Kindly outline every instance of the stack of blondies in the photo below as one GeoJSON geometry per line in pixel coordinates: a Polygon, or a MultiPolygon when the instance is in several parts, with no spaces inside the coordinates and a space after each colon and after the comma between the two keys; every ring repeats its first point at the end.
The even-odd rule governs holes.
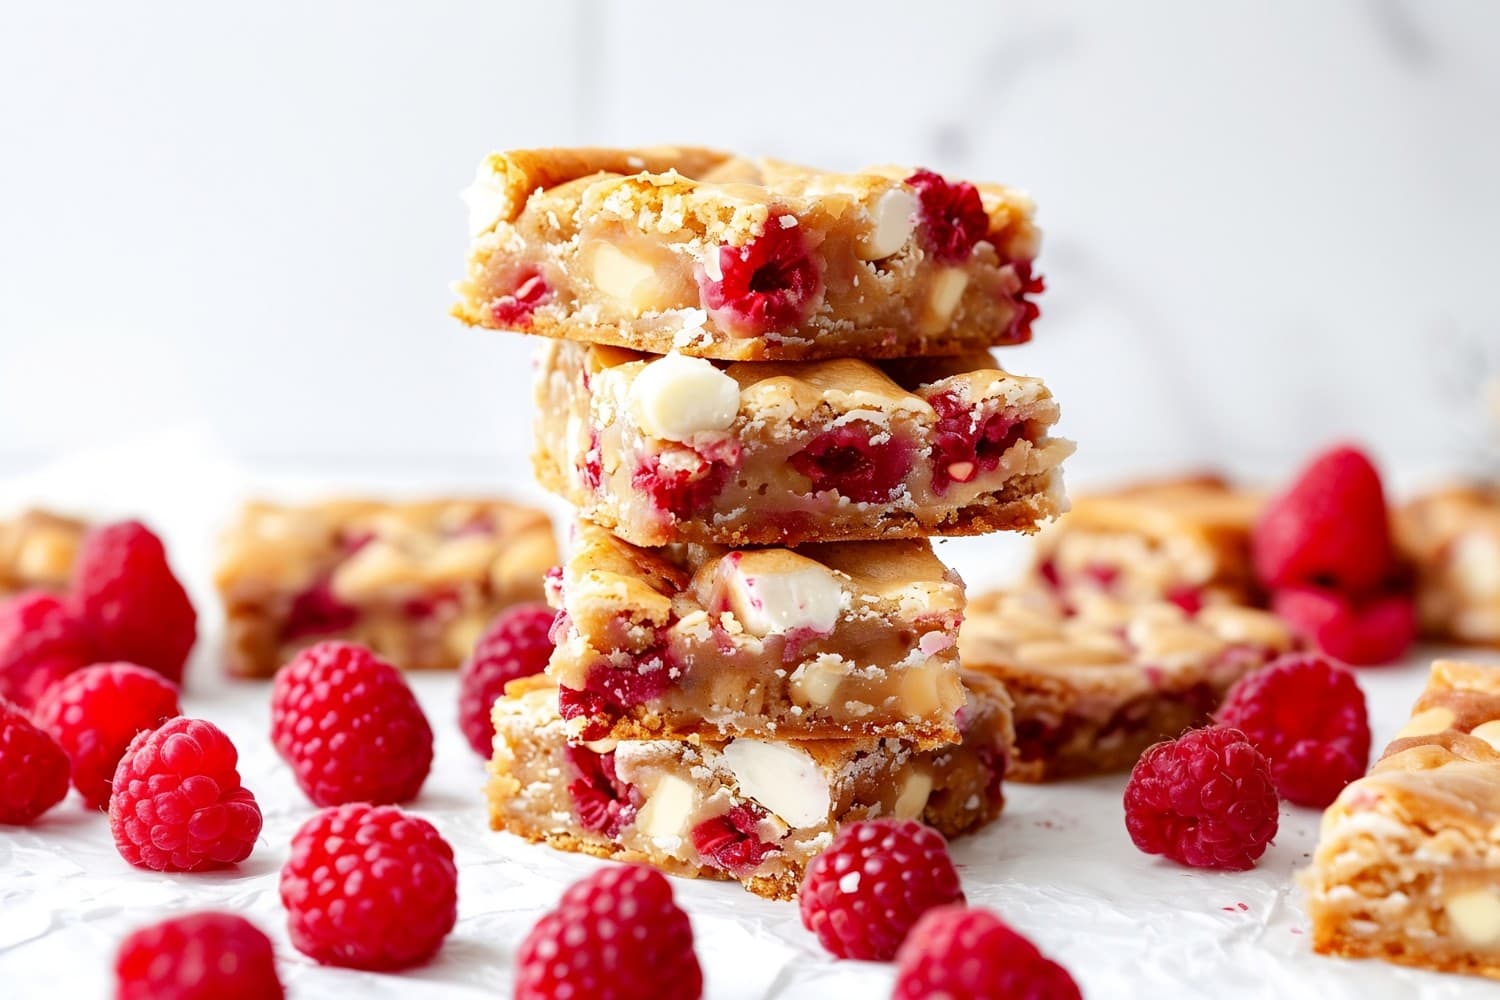
{"type": "Polygon", "coordinates": [[[1001,371],[988,349],[1030,339],[1038,241],[1029,198],[1010,188],[951,181],[925,170],[887,168],[840,175],[697,148],[538,150],[490,156],[468,196],[473,240],[457,315],[473,325],[547,335],[536,356],[536,475],[578,509],[563,567],[549,578],[556,648],[545,676],[512,683],[496,706],[491,796],[493,826],[566,850],[647,862],[673,873],[735,879],[763,896],[793,896],[805,867],[844,822],[879,816],[918,818],[953,836],[997,817],[1013,738],[1009,695],[994,678],[960,670],[957,639],[966,604],[962,582],[936,558],[928,537],[1030,529],[1064,508],[1059,465],[1073,446],[1048,436],[1059,410],[1042,382],[1001,371]]]}

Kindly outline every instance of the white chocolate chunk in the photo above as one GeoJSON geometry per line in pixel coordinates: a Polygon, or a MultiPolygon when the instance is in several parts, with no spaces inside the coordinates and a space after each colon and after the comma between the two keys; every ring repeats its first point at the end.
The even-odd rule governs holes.
{"type": "Polygon", "coordinates": [[[949,325],[969,282],[967,271],[959,267],[947,267],[938,271],[933,277],[923,317],[923,327],[928,332],[933,332],[949,325]]]}
{"type": "Polygon", "coordinates": [[[1428,735],[1441,732],[1451,728],[1455,720],[1455,714],[1447,707],[1436,706],[1413,715],[1405,726],[1397,734],[1397,738],[1407,738],[1428,735]]]}
{"type": "Polygon", "coordinates": [[[903,187],[895,187],[884,193],[870,210],[872,220],[870,229],[860,237],[856,245],[856,254],[863,260],[879,260],[890,256],[902,248],[910,237],[915,227],[915,218],[919,205],[917,197],[903,187]]]}
{"type": "Polygon", "coordinates": [[[721,577],[726,590],[725,597],[731,610],[748,633],[761,636],[804,628],[826,635],[832,631],[845,601],[845,592],[840,582],[828,568],[817,562],[785,549],[767,549],[733,553],[721,563],[721,577]]]}
{"type": "Polygon", "coordinates": [[[904,781],[900,792],[892,808],[892,812],[898,819],[918,819],[924,811],[934,785],[932,776],[922,771],[913,771],[904,781]]]}
{"type": "Polygon", "coordinates": [[[847,662],[838,657],[825,654],[814,661],[799,667],[792,677],[790,683],[795,698],[815,706],[826,707],[832,703],[846,673],[848,666],[847,662]]]}
{"type": "Polygon", "coordinates": [[[629,402],[634,419],[647,434],[670,441],[684,441],[700,432],[725,430],[733,424],[739,409],[739,383],[706,360],[672,353],[646,364],[630,385],[629,402]]]}
{"type": "Polygon", "coordinates": [[[1460,537],[1453,546],[1452,562],[1453,572],[1465,591],[1477,597],[1483,596],[1500,595],[1500,538],[1484,533],[1471,532],[1460,537]]]}
{"type": "Polygon", "coordinates": [[[467,207],[469,231],[471,237],[479,236],[491,230],[501,221],[509,206],[509,196],[506,190],[497,183],[487,164],[483,164],[479,169],[474,182],[462,192],[462,199],[467,207]]]}
{"type": "Polygon", "coordinates": [[[625,252],[608,243],[594,244],[591,257],[591,275],[594,283],[600,291],[637,314],[663,309],[667,303],[668,296],[655,268],[648,262],[625,252]]]}
{"type": "Polygon", "coordinates": [[[1476,945],[1490,945],[1500,940],[1500,896],[1494,889],[1480,888],[1457,894],[1449,898],[1443,906],[1450,923],[1459,936],[1476,945]]]}
{"type": "Polygon", "coordinates": [[[1475,727],[1471,731],[1471,735],[1484,741],[1496,749],[1500,751],[1500,720],[1491,720],[1475,727]]]}
{"type": "Polygon", "coordinates": [[[663,774],[642,806],[636,819],[636,827],[650,837],[669,837],[685,835],[696,804],[696,792],[693,786],[686,781],[671,774],[663,774]]]}
{"type": "Polygon", "coordinates": [[[794,828],[815,826],[826,821],[831,807],[831,794],[826,777],[813,759],[805,752],[792,746],[753,739],[742,738],[731,741],[722,752],[724,762],[733,773],[742,794],[754,800],[794,828]]]}
{"type": "Polygon", "coordinates": [[[939,679],[946,671],[931,663],[904,669],[900,682],[900,697],[902,713],[911,717],[927,717],[938,711],[941,706],[939,690],[939,679]]]}

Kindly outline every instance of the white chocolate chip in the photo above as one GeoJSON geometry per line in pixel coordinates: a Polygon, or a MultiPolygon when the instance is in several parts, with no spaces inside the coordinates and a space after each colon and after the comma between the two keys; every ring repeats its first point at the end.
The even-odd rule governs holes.
{"type": "Polygon", "coordinates": [[[461,196],[467,208],[470,237],[480,236],[493,229],[503,218],[510,204],[509,196],[506,190],[496,183],[493,172],[485,164],[480,167],[473,183],[465,189],[461,196]]]}
{"type": "Polygon", "coordinates": [[[684,836],[696,804],[696,790],[689,782],[670,774],[664,774],[658,780],[654,788],[641,807],[636,820],[636,827],[650,837],[684,836]]]}
{"type": "Polygon", "coordinates": [[[828,568],[817,562],[785,549],[767,549],[734,553],[722,560],[720,572],[728,605],[746,631],[759,637],[804,628],[823,634],[831,633],[847,597],[841,583],[828,568]]]}
{"type": "Polygon", "coordinates": [[[924,811],[934,785],[932,776],[922,771],[913,771],[904,781],[899,794],[892,807],[893,814],[900,819],[918,819],[924,811]]]}
{"type": "Polygon", "coordinates": [[[596,287],[605,294],[638,315],[645,312],[657,311],[669,305],[667,292],[658,275],[656,268],[641,258],[628,254],[609,243],[596,243],[591,252],[591,277],[596,287]]]}
{"type": "Polygon", "coordinates": [[[1471,532],[1460,537],[1454,544],[1452,558],[1453,573],[1465,591],[1474,597],[1500,595],[1500,538],[1485,533],[1471,532]]]}
{"type": "Polygon", "coordinates": [[[1415,714],[1397,734],[1397,738],[1407,738],[1435,734],[1451,728],[1455,720],[1455,714],[1449,709],[1442,706],[1435,706],[1415,714]]]}
{"type": "Polygon", "coordinates": [[[894,187],[883,194],[871,209],[871,226],[859,239],[856,245],[856,254],[863,260],[879,260],[890,256],[902,248],[910,237],[915,227],[915,216],[919,206],[918,198],[903,187],[894,187]]]}
{"type": "Polygon", "coordinates": [[[1459,936],[1476,945],[1488,945],[1500,941],[1500,896],[1494,890],[1481,888],[1454,895],[1445,902],[1444,909],[1450,923],[1459,936]]]}
{"type": "Polygon", "coordinates": [[[923,316],[922,326],[925,332],[935,332],[949,325],[969,282],[969,274],[961,267],[947,267],[937,271],[932,280],[923,316]]]}
{"type": "Polygon", "coordinates": [[[1500,720],[1492,720],[1475,727],[1471,731],[1471,735],[1486,742],[1495,749],[1500,750],[1500,720]]]}
{"type": "Polygon", "coordinates": [[[723,282],[723,277],[720,257],[721,249],[718,245],[711,245],[706,250],[703,260],[703,265],[705,273],[712,282],[723,282]]]}
{"type": "Polygon", "coordinates": [[[832,703],[846,673],[848,663],[841,658],[825,654],[812,662],[800,666],[791,677],[790,685],[794,695],[797,699],[819,707],[826,707],[832,703]]]}
{"type": "Polygon", "coordinates": [[[634,419],[647,434],[670,441],[684,441],[700,432],[725,430],[732,425],[738,413],[740,400],[738,383],[707,360],[671,353],[646,364],[630,385],[629,403],[634,419]]]}
{"type": "Polygon", "coordinates": [[[941,706],[939,687],[940,678],[948,672],[939,667],[924,664],[903,670],[900,684],[900,700],[903,713],[909,716],[927,717],[938,711],[941,706]]]}
{"type": "Polygon", "coordinates": [[[825,776],[814,760],[805,752],[789,745],[742,738],[731,741],[722,751],[724,761],[734,775],[742,794],[756,801],[792,827],[810,827],[826,822],[831,808],[831,793],[825,776]]]}

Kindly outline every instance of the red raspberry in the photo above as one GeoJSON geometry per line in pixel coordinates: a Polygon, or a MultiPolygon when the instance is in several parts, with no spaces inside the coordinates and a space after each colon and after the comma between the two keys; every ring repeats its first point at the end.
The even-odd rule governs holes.
{"type": "Polygon", "coordinates": [[[1149,748],[1136,763],[1124,792],[1125,823],[1135,845],[1146,854],[1160,854],[1190,867],[1242,870],[1251,868],[1275,835],[1278,827],[1278,803],[1271,768],[1263,755],[1237,729],[1215,726],[1189,732],[1176,740],[1158,743],[1149,748]]]}
{"type": "Polygon", "coordinates": [[[725,486],[733,470],[738,467],[739,454],[721,458],[708,458],[689,449],[673,449],[665,462],[662,454],[652,454],[644,457],[632,474],[632,486],[647,495],[654,507],[668,512],[680,520],[692,517],[696,511],[712,502],[725,486]]]}
{"type": "Polygon", "coordinates": [[[896,981],[891,1000],[995,1000],[1081,1000],[1081,992],[1066,969],[1042,955],[1032,943],[989,911],[954,905],[931,909],[915,925],[897,955],[896,981]]]}
{"type": "Polygon", "coordinates": [[[81,622],[58,596],[39,591],[28,591],[0,602],[0,697],[14,702],[23,708],[32,706],[51,683],[94,661],[93,651],[81,622]]]}
{"type": "Polygon", "coordinates": [[[553,1000],[564,996],[595,1000],[695,1000],[702,995],[702,972],[694,951],[692,927],[686,914],[675,904],[670,885],[662,874],[645,866],[612,864],[571,885],[563,894],[557,908],[542,917],[518,949],[515,1000],[553,1000]]]}
{"type": "Polygon", "coordinates": [[[262,813],[252,793],[241,785],[235,746],[220,729],[206,721],[177,716],[156,729],[138,734],[128,747],[114,775],[109,807],[111,828],[119,854],[132,865],[162,871],[195,871],[238,863],[249,856],[262,827],[262,813]]]}
{"type": "Polygon", "coordinates": [[[1236,682],[1215,717],[1220,724],[1237,728],[1268,758],[1280,797],[1297,804],[1319,808],[1328,807],[1347,784],[1365,774],[1371,743],[1365,698],[1351,672],[1317,655],[1290,654],[1236,682]]]}
{"type": "Polygon", "coordinates": [[[529,270],[520,274],[514,291],[497,299],[491,306],[492,319],[497,326],[525,332],[531,328],[533,315],[536,308],[551,297],[551,289],[539,271],[529,270]]]}
{"type": "Polygon", "coordinates": [[[1001,345],[1013,345],[1027,343],[1032,339],[1032,326],[1041,314],[1040,307],[1029,297],[1045,293],[1046,285],[1044,277],[1033,273],[1033,264],[1029,261],[1021,261],[1014,264],[1014,269],[1021,285],[1014,295],[1015,311],[1001,345]]]}
{"type": "Polygon", "coordinates": [[[1273,610],[1295,631],[1331,657],[1354,665],[1371,665],[1389,663],[1400,659],[1417,637],[1417,620],[1414,599],[1407,593],[1388,593],[1360,599],[1335,590],[1311,586],[1283,588],[1273,594],[1273,610]]]}
{"type": "Polygon", "coordinates": [[[792,467],[810,480],[812,492],[835,491],[853,502],[878,503],[887,501],[911,468],[910,446],[904,440],[889,438],[879,446],[872,442],[873,427],[844,424],[821,434],[789,460],[792,467]]]}
{"type": "Polygon", "coordinates": [[[597,753],[583,746],[570,744],[564,747],[565,754],[577,777],[570,781],[567,789],[580,823],[586,829],[613,838],[634,819],[642,802],[640,794],[633,786],[619,778],[615,769],[614,752],[597,753]]]}
{"type": "Polygon", "coordinates": [[[0,825],[29,825],[66,796],[69,766],[66,754],[49,735],[31,722],[20,708],[0,698],[0,825]]]}
{"type": "Polygon", "coordinates": [[[1253,530],[1253,549],[1256,571],[1265,585],[1271,589],[1312,583],[1355,591],[1374,589],[1392,576],[1397,565],[1380,475],[1366,455],[1353,447],[1341,446],[1320,454],[1301,474],[1289,490],[1269,503],[1253,530]]]}
{"type": "Polygon", "coordinates": [[[952,482],[970,483],[977,475],[994,471],[1007,450],[1023,436],[1026,426],[1001,412],[984,412],[960,399],[955,391],[948,390],[928,399],[938,416],[934,430],[931,457],[933,463],[932,484],[935,492],[944,493],[952,482]]]}
{"type": "Polygon", "coordinates": [[[125,521],[96,528],[86,535],[75,563],[71,602],[92,639],[100,659],[127,661],[155,670],[180,685],[184,666],[196,639],[196,614],[188,595],[169,567],[166,551],[159,538],[139,522],[125,521]]]}
{"type": "Polygon", "coordinates": [[[52,686],[36,704],[35,719],[65,750],[71,763],[72,780],[89,809],[104,809],[108,806],[112,779],[122,756],[135,736],[181,714],[177,687],[155,672],[126,662],[91,666],[70,675],[52,686]]]}
{"type": "Polygon", "coordinates": [[[122,943],[115,961],[116,1000],[281,1000],[285,994],[277,974],[272,944],[267,935],[241,916],[219,912],[203,912],[170,919],[134,931],[122,943]]]}
{"type": "Polygon", "coordinates": [[[324,964],[371,970],[394,970],[422,964],[433,957],[457,920],[457,875],[452,849],[430,822],[394,807],[354,803],[323,810],[303,825],[292,839],[291,856],[281,872],[280,891],[292,942],[302,952],[324,964]]]}
{"type": "Polygon", "coordinates": [[[811,314],[822,294],[822,278],[817,261],[813,258],[799,226],[784,227],[780,221],[791,216],[773,214],[766,222],[763,234],[738,247],[720,246],[717,259],[721,277],[716,281],[702,265],[696,271],[703,304],[716,322],[736,332],[755,335],[794,328],[811,314]]]}
{"type": "Polygon", "coordinates": [[[905,179],[904,183],[916,189],[920,203],[919,220],[919,237],[925,250],[938,261],[950,264],[961,263],[969,257],[975,244],[987,235],[990,221],[976,187],[968,182],[950,183],[937,174],[924,168],[905,179]]]}
{"type": "Polygon", "coordinates": [[[746,802],[733,807],[725,813],[698,824],[689,835],[694,848],[704,861],[727,872],[735,878],[742,878],[754,872],[768,856],[779,853],[782,849],[778,844],[761,840],[758,827],[767,817],[766,810],[753,803],[746,802]]]}
{"type": "Polygon", "coordinates": [[[803,926],[814,932],[824,947],[837,957],[877,960],[891,960],[919,916],[935,907],[964,900],[958,876],[946,850],[946,842],[940,833],[915,821],[877,820],[851,823],[840,830],[830,846],[809,864],[798,897],[803,926]]]}
{"type": "Polygon", "coordinates": [[[430,770],[433,756],[433,731],[400,671],[362,646],[329,640],[306,648],[277,673],[273,686],[271,716],[272,743],[292,768],[299,786],[315,805],[328,806],[360,801],[381,804],[408,801],[417,795],[430,770]]]}
{"type": "Polygon", "coordinates": [[[480,756],[487,759],[492,755],[494,733],[491,711],[509,681],[538,674],[545,668],[554,646],[548,635],[556,615],[544,604],[538,602],[514,606],[502,612],[490,622],[459,674],[459,724],[468,742],[480,756]]]}

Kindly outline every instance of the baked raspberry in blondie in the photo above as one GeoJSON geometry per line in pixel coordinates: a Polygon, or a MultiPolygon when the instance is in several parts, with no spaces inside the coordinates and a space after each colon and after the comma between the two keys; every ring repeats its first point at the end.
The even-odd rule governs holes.
{"type": "Polygon", "coordinates": [[[1500,484],[1480,484],[1435,491],[1406,505],[1396,516],[1398,544],[1416,569],[1418,610],[1423,630],[1435,638],[1471,643],[1500,645],[1500,484]]]}
{"type": "Polygon", "coordinates": [[[1008,775],[1020,781],[1041,781],[1129,768],[1149,745],[1207,722],[1229,688],[1240,677],[1293,647],[1293,636],[1277,617],[1256,609],[1213,604],[1192,615],[1170,602],[1127,603],[1092,595],[1070,610],[1044,591],[1029,589],[984,594],[969,603],[959,643],[961,661],[967,670],[988,674],[1004,682],[1015,703],[1016,752],[1008,775]]]}
{"type": "Polygon", "coordinates": [[[1368,775],[1347,786],[1325,813],[1313,864],[1302,876],[1315,951],[1349,957],[1376,957],[1400,964],[1500,978],[1500,730],[1500,667],[1438,660],[1408,722],[1368,775]]]}
{"type": "Polygon", "coordinates": [[[615,348],[554,341],[542,345],[537,366],[536,470],[542,484],[580,507],[584,516],[643,546],[682,541],[743,545],[957,535],[1003,530],[1030,530],[1065,507],[1060,463],[1073,449],[1072,442],[1048,437],[1059,410],[1042,381],[1000,372],[989,355],[876,363],[853,359],[810,362],[724,364],[678,354],[644,355],[615,348]]]}
{"type": "Polygon", "coordinates": [[[299,650],[323,639],[343,639],[362,644],[396,665],[409,669],[454,668],[465,658],[488,621],[506,606],[543,597],[543,576],[558,560],[550,518],[539,510],[496,499],[456,499],[398,502],[350,499],[293,507],[260,502],[248,504],[223,538],[216,582],[227,615],[227,666],[233,674],[268,677],[299,650]]]}
{"type": "Polygon", "coordinates": [[[1262,501],[1258,495],[1231,487],[1216,476],[1199,476],[1140,483],[1114,490],[1073,496],[1070,511],[1039,535],[1032,579],[1056,592],[1066,602],[1085,594],[1110,596],[1128,601],[1169,600],[1191,611],[1210,603],[1256,604],[1257,589],[1251,557],[1251,532],[1262,501]]]}
{"type": "Polygon", "coordinates": [[[581,520],[574,530],[572,551],[548,596],[561,613],[554,626],[555,649],[546,672],[559,687],[560,707],[569,738],[593,740],[745,736],[797,739],[825,739],[862,736],[903,737],[924,745],[952,742],[958,735],[956,715],[963,703],[956,640],[964,603],[963,583],[937,560],[926,540],[822,544],[799,547],[734,550],[692,544],[652,549],[633,546],[598,526],[581,520]]]}
{"type": "Polygon", "coordinates": [[[738,880],[753,893],[775,899],[793,899],[807,864],[830,843],[841,823],[886,816],[921,819],[951,837],[977,829],[997,817],[1003,806],[1002,784],[1011,737],[1009,703],[1003,686],[985,677],[973,678],[960,716],[961,744],[922,751],[903,741],[870,737],[822,741],[765,741],[753,738],[692,741],[662,740],[570,743],[567,726],[558,713],[558,694],[542,676],[512,682],[493,710],[496,735],[489,793],[492,827],[563,850],[650,864],[674,875],[738,880]]]}
{"type": "Polygon", "coordinates": [[[34,588],[58,591],[68,588],[78,550],[88,526],[85,522],[42,510],[28,510],[11,519],[0,521],[0,596],[34,588]]]}
{"type": "Polygon", "coordinates": [[[1029,340],[1042,281],[1032,269],[1040,241],[1030,197],[1012,188],[946,179],[930,171],[892,166],[843,175],[697,148],[539,149],[491,155],[466,193],[472,241],[455,315],[470,324],[616,345],[661,354],[673,351],[728,360],[789,360],[839,356],[898,357],[952,354],[1029,340]]]}

